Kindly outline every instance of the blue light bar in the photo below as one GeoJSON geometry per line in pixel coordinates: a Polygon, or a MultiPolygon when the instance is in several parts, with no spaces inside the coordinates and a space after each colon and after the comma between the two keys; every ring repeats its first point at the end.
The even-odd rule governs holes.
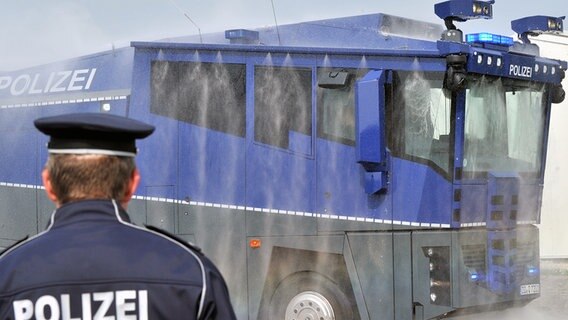
{"type": "Polygon", "coordinates": [[[489,33],[477,33],[475,34],[470,34],[466,35],[466,42],[472,44],[472,43],[485,44],[490,44],[504,46],[511,46],[515,43],[512,37],[503,36],[489,33]]]}

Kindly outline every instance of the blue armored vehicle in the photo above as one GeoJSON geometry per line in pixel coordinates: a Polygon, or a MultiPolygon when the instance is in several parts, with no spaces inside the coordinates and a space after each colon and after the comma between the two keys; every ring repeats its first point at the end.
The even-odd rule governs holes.
{"type": "Polygon", "coordinates": [[[0,75],[0,247],[6,247],[25,236],[42,231],[53,209],[42,189],[40,173],[46,158],[46,138],[32,127],[36,117],[74,112],[99,112],[120,114],[156,125],[157,132],[140,144],[137,162],[143,178],[135,199],[128,209],[135,223],[156,225],[200,246],[225,275],[238,319],[427,319],[488,307],[503,307],[526,304],[540,295],[539,262],[539,223],[551,105],[565,99],[562,84],[567,62],[543,58],[529,37],[544,32],[562,32],[562,18],[539,16],[517,20],[511,23],[520,40],[484,32],[465,36],[453,23],[492,16],[492,1],[452,0],[437,4],[434,11],[446,22],[444,26],[379,13],[250,30],[236,29],[222,33],[149,42],[132,42],[132,46],[0,75]]]}

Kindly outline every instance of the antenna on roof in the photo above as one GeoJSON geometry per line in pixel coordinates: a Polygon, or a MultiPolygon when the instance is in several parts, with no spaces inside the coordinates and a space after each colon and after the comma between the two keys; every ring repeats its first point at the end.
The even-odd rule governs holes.
{"type": "Polygon", "coordinates": [[[189,15],[172,0],[169,1],[175,6],[177,10],[181,13],[197,28],[199,35],[200,39],[200,43],[203,43],[202,35],[201,31],[199,27],[189,16],[189,15]]]}
{"type": "Polygon", "coordinates": [[[279,29],[276,17],[275,9],[274,4],[274,0],[271,0],[273,14],[275,22],[276,29],[278,38],[278,42],[280,46],[281,45],[281,41],[280,36],[279,29]]]}

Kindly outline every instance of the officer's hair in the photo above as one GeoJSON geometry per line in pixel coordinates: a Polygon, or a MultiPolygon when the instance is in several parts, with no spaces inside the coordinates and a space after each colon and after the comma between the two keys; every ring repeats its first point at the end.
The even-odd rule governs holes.
{"type": "Polygon", "coordinates": [[[50,178],[53,190],[60,204],[81,200],[92,199],[114,199],[121,202],[126,191],[132,174],[136,167],[133,157],[125,157],[98,155],[50,154],[48,158],[46,165],[50,178]]]}

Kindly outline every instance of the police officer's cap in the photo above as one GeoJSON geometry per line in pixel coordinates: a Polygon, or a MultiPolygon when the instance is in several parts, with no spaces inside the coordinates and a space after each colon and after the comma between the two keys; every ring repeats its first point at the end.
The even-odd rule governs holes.
{"type": "Polygon", "coordinates": [[[76,113],[40,118],[34,121],[34,124],[38,130],[51,137],[48,146],[49,153],[60,154],[96,154],[135,157],[137,150],[135,144],[135,140],[144,138],[148,136],[154,131],[154,127],[145,123],[129,118],[103,113],[76,113]]]}

